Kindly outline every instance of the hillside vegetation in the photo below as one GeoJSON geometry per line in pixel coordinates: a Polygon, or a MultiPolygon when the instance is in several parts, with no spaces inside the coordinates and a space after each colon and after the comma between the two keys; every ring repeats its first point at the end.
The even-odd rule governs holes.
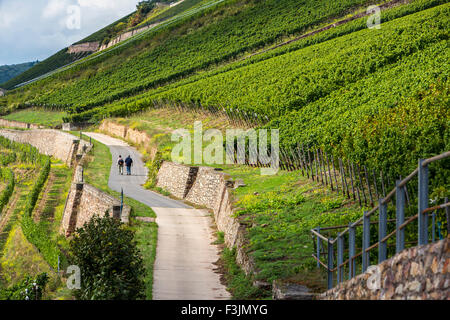
{"type": "Polygon", "coordinates": [[[8,89],[14,89],[18,85],[31,80],[52,71],[71,63],[87,55],[87,53],[70,54],[67,52],[68,48],[66,48],[61,50],[55,54],[41,62],[40,62],[19,75],[2,84],[3,88],[8,89]]]}
{"type": "MultiPolygon", "coordinates": [[[[411,171],[419,157],[428,157],[449,149],[448,119],[449,111],[445,103],[448,99],[448,20],[450,5],[444,0],[413,0],[406,4],[393,2],[382,13],[381,29],[367,29],[367,16],[266,51],[275,45],[344,18],[363,12],[371,1],[349,0],[336,2],[322,1],[274,1],[231,0],[222,2],[126,44],[118,49],[10,93],[0,101],[9,111],[32,104],[67,111],[67,121],[97,121],[109,116],[126,116],[159,105],[179,103],[193,107],[224,109],[229,115],[252,117],[263,127],[280,129],[282,147],[293,148],[299,143],[312,147],[321,147],[337,156],[386,172],[394,179],[411,171]],[[421,114],[420,118],[409,116],[402,117],[402,126],[389,129],[379,124],[398,123],[398,113],[421,114]],[[434,143],[420,144],[428,136],[434,143]]],[[[181,12],[183,3],[160,14],[165,15],[170,11],[181,12]]],[[[448,164],[444,162],[438,171],[446,169],[448,164]]],[[[215,2],[202,0],[201,5],[215,2]]]]}
{"type": "Polygon", "coordinates": [[[308,0],[301,7],[296,0],[271,0],[262,2],[247,0],[239,1],[235,0],[221,3],[219,8],[213,7],[161,30],[143,37],[138,44],[126,46],[111,56],[103,55],[97,59],[58,74],[28,87],[24,102],[39,96],[34,102],[45,105],[71,105],[82,109],[117,99],[192,73],[210,66],[230,59],[251,50],[271,44],[278,39],[308,29],[345,13],[359,5],[371,2],[366,0],[348,0],[331,3],[325,0],[316,1],[308,0]],[[136,46],[142,49],[136,51],[136,46]]]}
{"type": "Polygon", "coordinates": [[[13,287],[22,281],[24,277],[28,275],[34,277],[44,272],[50,277],[49,289],[46,293],[46,298],[69,298],[68,292],[58,292],[64,287],[60,277],[57,273],[58,259],[65,265],[65,259],[59,248],[66,246],[66,239],[58,233],[62,217],[65,199],[70,184],[71,172],[66,166],[51,161],[49,157],[39,154],[36,148],[30,146],[12,142],[0,136],[0,153],[1,157],[0,170],[0,185],[7,185],[0,189],[0,294],[4,289],[13,287]]]}
{"type": "Polygon", "coordinates": [[[0,87],[5,88],[7,88],[2,84],[13,78],[19,75],[32,67],[39,62],[37,61],[35,62],[31,62],[19,64],[9,65],[0,66],[0,87]]]}

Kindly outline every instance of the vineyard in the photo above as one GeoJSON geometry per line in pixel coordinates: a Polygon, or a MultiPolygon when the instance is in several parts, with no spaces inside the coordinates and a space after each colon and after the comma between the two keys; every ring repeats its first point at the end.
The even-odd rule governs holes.
{"type": "Polygon", "coordinates": [[[448,125],[449,110],[444,106],[448,92],[448,31],[445,26],[450,6],[443,5],[423,11],[423,9],[441,3],[437,1],[417,1],[414,7],[399,7],[386,12],[392,21],[384,23],[381,30],[367,30],[361,26],[365,21],[356,20],[352,23],[258,56],[217,69],[129,98],[73,115],[69,119],[76,122],[115,116],[124,116],[152,107],[175,104],[218,111],[223,111],[232,118],[251,118],[268,128],[279,128],[283,148],[294,149],[298,143],[313,147],[320,147],[333,154],[387,173],[396,176],[409,172],[419,157],[433,155],[449,148],[448,125]],[[424,139],[433,143],[421,144],[424,139]]]}
{"type": "MultiPolygon", "coordinates": [[[[2,238],[7,235],[6,231],[12,229],[16,219],[19,219],[21,228],[27,240],[38,248],[44,258],[51,267],[56,268],[59,252],[57,245],[49,236],[50,224],[44,220],[37,224],[33,218],[33,212],[35,208],[42,190],[45,185],[51,169],[51,162],[49,157],[40,154],[37,149],[30,145],[13,142],[0,136],[0,154],[9,156],[2,158],[2,163],[0,179],[7,181],[7,186],[0,195],[0,214],[2,229],[2,238]],[[21,203],[20,213],[15,211],[18,216],[11,217],[6,214],[6,207],[16,192],[19,194],[23,192],[23,197],[21,203]],[[18,184],[18,190],[14,187],[18,184]]],[[[8,210],[14,210],[13,206],[8,210]]]]}
{"type": "MultiPolygon", "coordinates": [[[[48,105],[73,105],[78,110],[118,99],[173,80],[190,75],[194,72],[231,59],[252,50],[271,44],[279,38],[298,33],[324,23],[333,17],[344,14],[356,7],[371,1],[363,0],[348,0],[331,3],[327,1],[308,1],[301,7],[296,1],[288,0],[279,1],[271,0],[262,4],[251,1],[232,1],[216,11],[204,15],[200,13],[189,18],[187,22],[166,28],[141,40],[139,47],[147,46],[148,49],[136,52],[135,47],[123,49],[120,53],[110,57],[105,56],[65,71],[28,87],[38,98],[32,102],[48,105]],[[170,33],[172,37],[164,37],[165,33],[170,33]],[[90,66],[88,70],[81,68],[90,66]],[[65,83],[61,84],[62,79],[65,83]]],[[[23,102],[31,100],[29,95],[23,102]]]]}

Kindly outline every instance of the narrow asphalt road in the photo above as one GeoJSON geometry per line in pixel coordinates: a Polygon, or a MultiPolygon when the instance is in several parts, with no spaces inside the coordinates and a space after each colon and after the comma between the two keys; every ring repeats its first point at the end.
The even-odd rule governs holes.
{"type": "Polygon", "coordinates": [[[213,263],[218,260],[219,256],[217,246],[211,244],[214,240],[211,227],[212,220],[207,211],[194,209],[179,201],[173,200],[143,188],[147,175],[147,169],[141,159],[141,155],[137,150],[120,140],[98,133],[83,133],[109,147],[112,155],[112,166],[109,179],[109,187],[114,190],[120,192],[122,188],[126,196],[133,198],[151,207],[157,215],[158,233],[157,251],[154,272],[153,296],[154,300],[208,300],[229,299],[230,295],[220,281],[220,275],[214,271],[215,267],[213,263]],[[131,176],[119,175],[116,163],[119,154],[124,158],[131,154],[134,163],[131,176]]]}

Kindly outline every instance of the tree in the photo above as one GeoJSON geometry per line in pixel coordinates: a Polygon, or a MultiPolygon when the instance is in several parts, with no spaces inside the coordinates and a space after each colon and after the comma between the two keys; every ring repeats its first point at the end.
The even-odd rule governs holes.
{"type": "Polygon", "coordinates": [[[137,5],[136,7],[139,14],[145,15],[151,11],[155,6],[154,2],[153,0],[150,0],[146,1],[140,1],[137,5]]]}
{"type": "Polygon", "coordinates": [[[71,254],[70,263],[79,267],[81,274],[81,289],[75,291],[75,295],[78,299],[87,300],[136,300],[145,298],[145,285],[144,280],[145,270],[141,255],[134,240],[134,232],[130,230],[117,219],[107,216],[101,218],[96,216],[81,228],[76,230],[76,234],[69,244],[71,254]]]}

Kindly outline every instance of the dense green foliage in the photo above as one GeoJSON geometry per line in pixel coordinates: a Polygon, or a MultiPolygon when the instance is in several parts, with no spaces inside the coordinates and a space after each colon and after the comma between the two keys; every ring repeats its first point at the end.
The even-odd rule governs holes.
{"type": "Polygon", "coordinates": [[[19,75],[32,67],[40,61],[35,61],[37,62],[30,62],[21,64],[9,65],[0,66],[0,87],[4,88],[2,84],[15,77],[19,75]]]}
{"type": "MultiPolygon", "coordinates": [[[[416,165],[417,159],[431,156],[449,149],[448,117],[448,31],[445,27],[450,6],[444,5],[383,24],[381,30],[364,30],[282,55],[267,59],[212,76],[198,76],[199,80],[183,86],[173,85],[174,89],[163,88],[80,114],[81,118],[127,115],[152,105],[155,98],[192,104],[213,105],[222,104],[229,108],[238,108],[276,118],[267,127],[280,129],[282,144],[286,147],[295,147],[297,143],[313,146],[319,146],[336,155],[387,173],[392,177],[409,174],[416,165]],[[397,124],[389,127],[393,120],[397,124]]],[[[420,10],[438,2],[430,1],[417,1],[415,9],[420,10]]],[[[401,7],[391,11],[401,15],[411,12],[411,7],[401,7]]],[[[436,167],[442,177],[449,166],[443,162],[436,167]]],[[[318,39],[342,33],[340,28],[327,34],[319,35],[318,39]]],[[[360,20],[351,26],[343,26],[344,31],[360,26],[360,20]]],[[[316,41],[312,38],[304,41],[316,41]]],[[[305,44],[295,43],[301,47],[305,44]]]]}
{"type": "Polygon", "coordinates": [[[120,19],[105,27],[85,38],[75,43],[73,45],[90,42],[94,42],[98,41],[98,42],[102,43],[106,40],[105,39],[109,40],[112,37],[116,35],[116,31],[115,28],[118,24],[127,22],[130,17],[134,14],[134,12],[120,19]]]}
{"type": "Polygon", "coordinates": [[[240,300],[246,300],[261,299],[270,297],[271,292],[254,286],[252,279],[245,274],[245,273],[236,262],[236,248],[231,249],[225,248],[222,254],[222,258],[224,266],[225,274],[225,278],[227,282],[227,286],[232,294],[233,299],[240,300]]]}
{"type": "Polygon", "coordinates": [[[40,160],[41,160],[41,165],[42,167],[38,177],[35,182],[32,189],[28,195],[27,202],[24,212],[25,215],[31,217],[34,208],[38,199],[40,193],[44,185],[47,180],[50,170],[51,166],[51,162],[50,157],[43,156],[40,160]]]}
{"type": "MultiPolygon", "coordinates": [[[[50,157],[40,154],[36,148],[28,144],[23,144],[12,141],[0,136],[0,145],[6,149],[14,152],[16,161],[23,163],[32,163],[40,170],[38,176],[26,198],[26,202],[21,221],[22,230],[28,241],[37,247],[50,266],[56,269],[59,250],[55,242],[48,237],[48,231],[46,227],[43,223],[35,223],[32,217],[32,213],[35,207],[40,194],[47,180],[51,167],[51,162],[50,157]]],[[[14,180],[12,180],[12,188],[14,188],[14,180]]],[[[0,209],[2,201],[0,198],[0,209]]],[[[5,198],[5,205],[8,199],[5,198]]]]}
{"type": "Polygon", "coordinates": [[[56,243],[48,237],[48,230],[44,223],[41,222],[37,223],[33,220],[32,214],[40,194],[47,180],[51,166],[50,158],[46,156],[41,156],[39,160],[41,167],[38,177],[27,196],[26,203],[21,221],[22,230],[28,241],[38,248],[40,252],[49,265],[55,268],[57,267],[58,259],[60,252],[56,243]]]}
{"type": "Polygon", "coordinates": [[[42,160],[44,156],[40,154],[38,150],[34,147],[28,144],[23,144],[16,142],[10,140],[0,135],[0,146],[7,150],[16,154],[15,157],[16,161],[23,163],[30,163],[43,164],[46,162],[42,160]]]}
{"type": "Polygon", "coordinates": [[[15,182],[14,178],[14,174],[12,170],[8,168],[0,168],[0,181],[6,182],[6,186],[0,193],[0,213],[1,215],[3,209],[7,204],[14,190],[15,182]]]}
{"type": "MultiPolygon", "coordinates": [[[[284,36],[300,32],[324,22],[337,15],[345,13],[351,8],[369,2],[365,0],[348,0],[336,2],[310,0],[299,6],[297,1],[289,0],[269,0],[264,2],[242,1],[241,5],[229,6],[179,27],[173,32],[173,36],[158,40],[160,44],[138,53],[133,53],[133,59],[118,60],[116,55],[116,63],[96,72],[89,72],[79,78],[74,83],[70,82],[57,91],[47,90],[34,102],[44,105],[71,105],[78,106],[77,110],[111,101],[121,97],[130,95],[180,77],[186,76],[196,71],[232,58],[247,51],[267,45],[284,36]]],[[[70,74],[78,74],[78,67],[64,72],[56,77],[70,78],[70,74]]]]}
{"type": "Polygon", "coordinates": [[[10,164],[15,162],[17,158],[17,156],[15,152],[7,151],[0,151],[0,166],[2,166],[4,167],[9,165],[10,164]]]}
{"type": "Polygon", "coordinates": [[[49,277],[46,273],[42,273],[34,278],[27,276],[19,283],[9,288],[5,289],[0,289],[0,300],[42,300],[43,295],[46,286],[49,281],[49,277]]]}
{"type": "Polygon", "coordinates": [[[381,30],[366,30],[358,32],[258,63],[189,84],[160,94],[157,98],[187,102],[199,102],[203,105],[216,105],[223,104],[231,108],[268,115],[272,118],[284,114],[289,111],[302,108],[335,91],[370,75],[432,44],[448,38],[446,26],[449,9],[442,8],[424,13],[417,14],[384,24],[381,30]]]}
{"type": "Polygon", "coordinates": [[[164,20],[169,19],[179,14],[184,12],[189,9],[203,1],[204,0],[185,0],[180,4],[165,11],[153,18],[146,22],[145,25],[147,25],[159,22],[164,20]]]}
{"type": "Polygon", "coordinates": [[[143,279],[145,272],[143,261],[134,238],[134,233],[128,229],[118,220],[108,216],[102,218],[94,217],[82,229],[77,229],[77,233],[70,243],[71,263],[80,267],[81,273],[81,289],[76,292],[78,298],[84,300],[133,300],[145,298],[145,285],[143,279]]]}
{"type": "MultiPolygon", "coordinates": [[[[94,118],[98,120],[110,116],[124,116],[153,106],[157,98],[162,99],[166,97],[172,100],[188,102],[197,101],[205,105],[207,102],[206,98],[227,107],[231,101],[227,100],[217,102],[220,98],[208,95],[212,92],[205,92],[197,94],[193,93],[194,97],[189,98],[193,86],[208,84],[210,80],[216,85],[219,81],[218,79],[230,80],[234,78],[227,72],[242,68],[246,66],[251,70],[260,66],[257,63],[286,53],[304,48],[360,30],[366,29],[366,19],[359,19],[349,23],[329,30],[293,43],[259,55],[254,56],[248,59],[229,64],[187,78],[169,85],[150,90],[147,93],[129,98],[123,99],[107,105],[76,114],[68,118],[69,121],[81,121],[94,118]],[[226,73],[223,78],[219,78],[222,73],[226,73]],[[192,85],[186,85],[192,83],[192,85]]],[[[390,21],[395,19],[436,5],[445,2],[445,0],[416,0],[411,5],[398,7],[392,9],[383,13],[383,21],[390,21]]],[[[238,98],[241,93],[235,87],[231,93],[226,93],[226,89],[221,82],[217,87],[217,90],[223,90],[222,95],[232,96],[234,93],[238,98]]],[[[278,66],[275,61],[271,65],[277,78],[273,79],[273,84],[276,85],[276,81],[281,75],[277,74],[278,66]]],[[[249,98],[246,102],[253,108],[255,104],[253,100],[249,98]]],[[[256,84],[260,78],[252,78],[251,81],[256,84]]],[[[198,92],[204,88],[195,89],[195,87],[193,92],[198,92]]],[[[242,106],[235,102],[236,106],[242,109],[242,106]]],[[[363,41],[365,36],[359,37],[363,41]]],[[[234,86],[233,82],[227,86],[234,86]]],[[[271,104],[268,109],[273,110],[271,104]]],[[[340,38],[334,41],[339,42],[340,38]]],[[[347,42],[350,36],[347,36],[347,42]]],[[[269,77],[266,81],[270,81],[269,77]]]]}

